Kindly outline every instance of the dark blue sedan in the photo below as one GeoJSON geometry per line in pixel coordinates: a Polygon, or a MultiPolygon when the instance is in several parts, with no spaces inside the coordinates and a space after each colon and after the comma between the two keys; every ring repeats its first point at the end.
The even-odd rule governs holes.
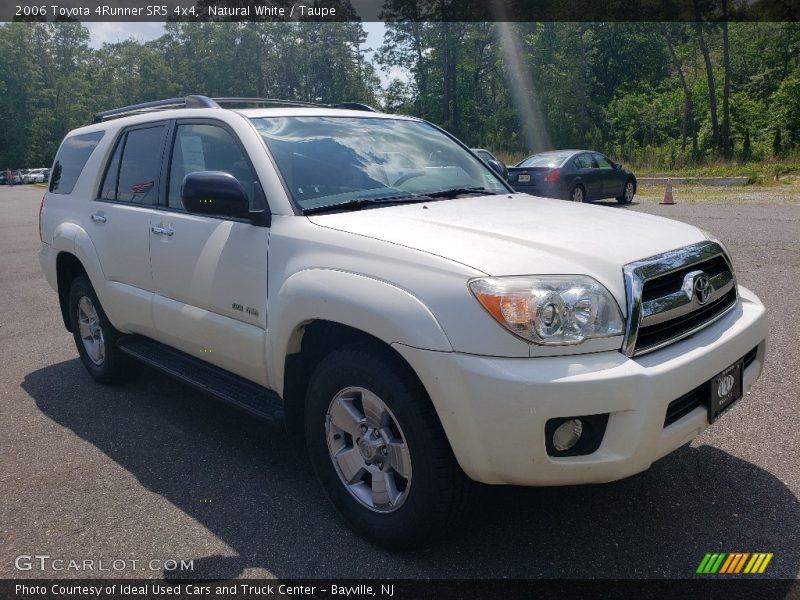
{"type": "Polygon", "coordinates": [[[508,169],[508,182],[516,191],[541,196],[571,200],[577,202],[585,202],[614,197],[620,204],[629,204],[633,199],[636,192],[637,182],[633,173],[599,152],[588,150],[560,150],[536,154],[508,169]]]}

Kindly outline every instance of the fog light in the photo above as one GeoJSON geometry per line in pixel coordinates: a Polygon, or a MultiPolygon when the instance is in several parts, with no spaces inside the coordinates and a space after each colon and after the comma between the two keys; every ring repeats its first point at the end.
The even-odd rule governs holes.
{"type": "Polygon", "coordinates": [[[583,425],[581,419],[570,419],[557,427],[553,434],[552,439],[553,447],[560,452],[567,451],[576,445],[579,441],[583,431],[583,425]]]}

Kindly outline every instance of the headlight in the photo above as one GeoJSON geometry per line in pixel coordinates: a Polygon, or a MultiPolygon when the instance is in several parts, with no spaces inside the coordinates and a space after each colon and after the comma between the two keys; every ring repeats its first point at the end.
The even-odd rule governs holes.
{"type": "Polygon", "coordinates": [[[606,288],[589,276],[520,276],[516,277],[482,278],[471,280],[468,285],[473,294],[490,315],[511,332],[533,343],[545,345],[569,345],[580,344],[586,339],[608,337],[623,334],[624,322],[618,305],[606,288]]]}

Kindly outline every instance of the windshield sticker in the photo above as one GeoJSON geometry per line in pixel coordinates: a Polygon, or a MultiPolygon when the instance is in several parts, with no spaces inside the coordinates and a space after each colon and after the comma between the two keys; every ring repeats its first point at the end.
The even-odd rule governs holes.
{"type": "Polygon", "coordinates": [[[200,136],[192,136],[182,135],[180,138],[183,161],[185,172],[205,171],[205,163],[202,139],[200,136]]]}

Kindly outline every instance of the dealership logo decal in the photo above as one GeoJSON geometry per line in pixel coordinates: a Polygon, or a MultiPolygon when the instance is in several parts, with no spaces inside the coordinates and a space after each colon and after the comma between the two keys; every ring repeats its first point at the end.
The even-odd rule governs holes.
{"type": "Polygon", "coordinates": [[[135,559],[108,559],[55,557],[42,554],[35,555],[20,555],[15,558],[14,565],[17,571],[81,571],[85,572],[108,571],[112,572],[129,571],[194,571],[194,560],[154,559],[145,560],[135,559]]]}
{"type": "Polygon", "coordinates": [[[696,571],[697,574],[763,574],[773,557],[773,553],[706,553],[696,571]]]}
{"type": "Polygon", "coordinates": [[[731,373],[721,378],[718,384],[718,396],[722,398],[726,397],[732,390],[735,384],[735,378],[731,373]]]}

